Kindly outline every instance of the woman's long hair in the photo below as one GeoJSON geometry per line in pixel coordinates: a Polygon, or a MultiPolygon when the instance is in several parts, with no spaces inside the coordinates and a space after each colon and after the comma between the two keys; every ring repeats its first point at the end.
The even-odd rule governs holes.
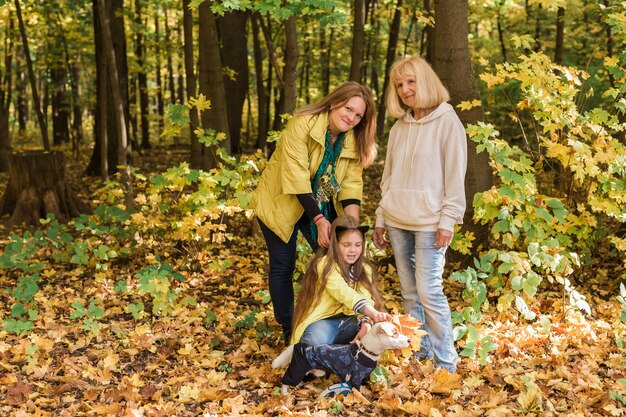
{"type": "Polygon", "coordinates": [[[324,112],[328,112],[333,108],[342,106],[354,97],[360,97],[365,101],[366,108],[362,118],[358,124],[353,128],[355,135],[360,165],[367,168],[375,159],[377,154],[376,135],[376,110],[372,94],[368,87],[362,85],[356,82],[351,81],[343,84],[334,90],[320,101],[300,108],[294,112],[294,115],[317,115],[324,112]]]}
{"type": "Polygon", "coordinates": [[[350,283],[350,266],[341,258],[339,250],[339,241],[343,234],[356,231],[361,234],[363,242],[363,251],[352,267],[352,274],[354,282],[368,290],[374,300],[376,309],[381,311],[384,307],[379,288],[379,283],[376,269],[365,255],[365,237],[363,229],[354,217],[345,215],[337,218],[332,224],[331,228],[330,241],[328,249],[318,251],[306,271],[302,280],[300,292],[297,299],[292,328],[295,329],[314,305],[318,303],[327,282],[328,275],[337,264],[346,283],[350,283]],[[326,255],[326,261],[321,276],[318,276],[318,265],[326,255]],[[365,264],[371,272],[369,278],[366,271],[365,264]]]}

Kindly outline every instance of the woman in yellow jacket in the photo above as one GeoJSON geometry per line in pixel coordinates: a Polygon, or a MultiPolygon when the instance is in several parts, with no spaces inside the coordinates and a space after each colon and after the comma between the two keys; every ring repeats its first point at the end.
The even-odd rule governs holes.
{"type": "Polygon", "coordinates": [[[292,279],[296,261],[296,240],[299,229],[315,251],[319,247],[328,248],[331,224],[338,214],[348,214],[358,219],[363,186],[362,169],[372,163],[376,155],[375,133],[376,129],[375,107],[370,90],[354,81],[343,84],[319,102],[297,110],[286,126],[275,151],[262,174],[253,199],[253,205],[265,239],[269,255],[269,288],[276,320],[281,325],[286,342],[290,339],[293,314],[294,296],[292,279]]]}

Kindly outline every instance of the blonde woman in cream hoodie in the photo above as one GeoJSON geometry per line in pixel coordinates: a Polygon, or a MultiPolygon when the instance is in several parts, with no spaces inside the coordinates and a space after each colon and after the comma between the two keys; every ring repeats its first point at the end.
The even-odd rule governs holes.
{"type": "Polygon", "coordinates": [[[456,373],[457,355],[454,345],[450,308],[443,290],[442,279],[445,261],[445,253],[453,238],[455,224],[461,224],[465,208],[464,180],[467,162],[467,148],[464,128],[452,106],[446,102],[450,99],[448,92],[427,62],[418,57],[400,59],[391,67],[387,103],[388,113],[398,119],[390,131],[384,170],[381,183],[381,200],[376,211],[374,243],[378,248],[392,247],[399,277],[405,312],[421,320],[428,335],[422,339],[422,350],[415,355],[419,359],[431,358],[435,365],[456,373]]]}

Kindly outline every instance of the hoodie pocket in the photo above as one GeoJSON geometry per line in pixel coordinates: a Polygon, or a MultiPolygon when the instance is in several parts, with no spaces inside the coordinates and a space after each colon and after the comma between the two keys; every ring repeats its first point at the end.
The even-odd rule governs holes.
{"type": "Polygon", "coordinates": [[[417,226],[438,223],[440,215],[440,208],[435,210],[429,201],[425,192],[409,189],[393,189],[387,191],[381,201],[380,206],[384,211],[385,218],[397,223],[417,226]]]}

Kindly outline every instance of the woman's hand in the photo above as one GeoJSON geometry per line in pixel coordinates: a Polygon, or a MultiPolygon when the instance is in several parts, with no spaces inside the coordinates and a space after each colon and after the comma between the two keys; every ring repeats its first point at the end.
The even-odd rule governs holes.
{"type": "Polygon", "coordinates": [[[450,245],[454,235],[454,233],[450,231],[443,229],[439,228],[436,233],[435,240],[435,247],[439,248],[444,247],[446,247],[450,245]]]}
{"type": "Polygon", "coordinates": [[[323,219],[318,220],[316,224],[317,232],[317,242],[320,247],[324,248],[328,248],[330,243],[331,223],[325,218],[321,218],[323,219]]]}
{"type": "Polygon", "coordinates": [[[387,240],[385,236],[386,232],[386,229],[381,227],[375,227],[373,234],[373,240],[374,244],[378,249],[382,249],[390,246],[390,244],[388,240],[387,240]]]}

